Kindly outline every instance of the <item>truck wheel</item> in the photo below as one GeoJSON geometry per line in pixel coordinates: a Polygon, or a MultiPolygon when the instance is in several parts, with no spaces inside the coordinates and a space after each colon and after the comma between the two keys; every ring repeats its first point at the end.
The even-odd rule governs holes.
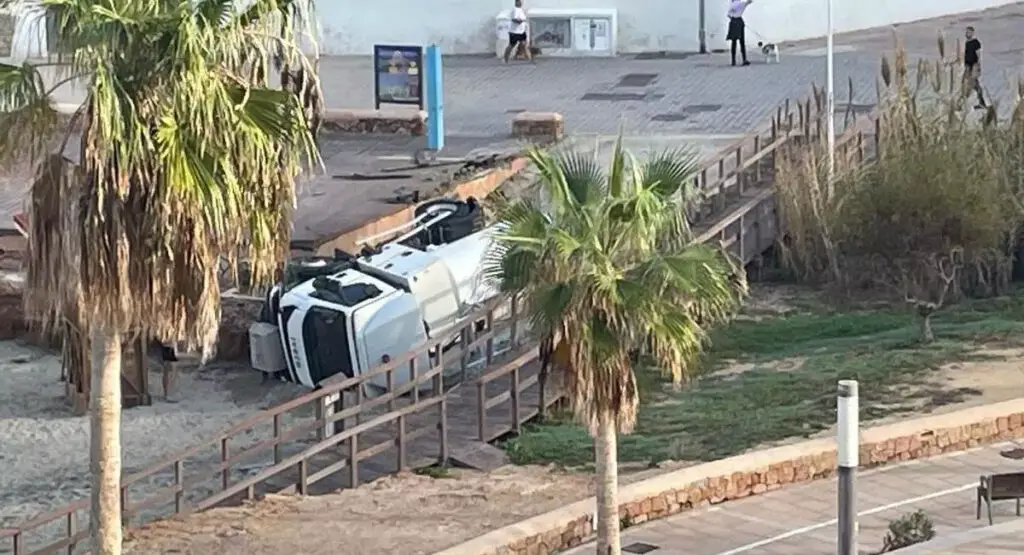
{"type": "Polygon", "coordinates": [[[439,213],[443,211],[452,211],[451,215],[429,229],[423,230],[417,238],[425,245],[440,245],[458,240],[474,232],[483,219],[483,212],[475,198],[470,197],[467,201],[440,199],[425,202],[417,207],[414,212],[416,217],[432,213],[439,213]]]}

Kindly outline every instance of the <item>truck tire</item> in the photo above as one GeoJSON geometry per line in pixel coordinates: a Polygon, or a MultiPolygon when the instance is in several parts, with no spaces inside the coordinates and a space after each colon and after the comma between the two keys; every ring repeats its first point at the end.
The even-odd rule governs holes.
{"type": "Polygon", "coordinates": [[[445,210],[451,210],[452,214],[437,224],[428,229],[422,230],[417,237],[422,245],[439,245],[452,242],[471,234],[482,226],[483,220],[483,211],[475,198],[471,197],[465,201],[446,199],[438,199],[426,202],[416,207],[414,213],[416,217],[433,212],[445,210]]]}

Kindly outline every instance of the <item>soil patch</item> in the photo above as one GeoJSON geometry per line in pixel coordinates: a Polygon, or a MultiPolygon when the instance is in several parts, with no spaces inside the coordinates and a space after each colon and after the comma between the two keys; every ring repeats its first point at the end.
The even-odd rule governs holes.
{"type": "Polygon", "coordinates": [[[592,495],[595,490],[593,476],[565,473],[552,468],[532,466],[521,467],[507,466],[488,474],[453,469],[447,477],[436,478],[409,473],[385,477],[358,488],[327,495],[311,497],[273,495],[237,508],[215,509],[186,517],[159,521],[130,533],[125,544],[125,553],[138,555],[165,554],[279,555],[283,553],[300,553],[304,555],[333,555],[350,552],[402,555],[427,555],[490,531],[557,508],[592,495]]]}

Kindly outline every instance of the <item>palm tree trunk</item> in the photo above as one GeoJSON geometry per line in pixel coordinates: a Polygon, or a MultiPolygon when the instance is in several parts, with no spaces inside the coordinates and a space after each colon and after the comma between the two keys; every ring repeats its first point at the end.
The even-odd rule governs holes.
{"type": "Polygon", "coordinates": [[[595,439],[597,475],[599,479],[597,494],[597,555],[621,555],[620,526],[618,506],[617,477],[617,439],[614,415],[608,413],[601,416],[597,435],[595,439]]]}
{"type": "Polygon", "coordinates": [[[92,555],[120,555],[122,544],[122,528],[120,486],[122,461],[120,436],[121,416],[121,334],[116,330],[107,329],[94,333],[92,344],[92,365],[90,394],[91,422],[90,449],[90,468],[92,477],[90,517],[91,551],[92,555]]]}

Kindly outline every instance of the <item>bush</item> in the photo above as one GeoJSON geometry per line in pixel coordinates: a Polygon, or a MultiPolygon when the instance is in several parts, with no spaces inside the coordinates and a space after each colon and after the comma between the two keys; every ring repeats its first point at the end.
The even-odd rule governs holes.
{"type": "Polygon", "coordinates": [[[905,515],[889,523],[888,531],[883,541],[883,548],[875,555],[879,555],[907,547],[933,539],[936,535],[932,521],[927,517],[923,511],[919,510],[913,513],[905,515]]]}
{"type": "Polygon", "coordinates": [[[829,184],[823,144],[819,140],[801,152],[792,151],[780,157],[776,174],[777,204],[786,236],[782,249],[784,263],[799,279],[827,282],[846,292],[860,288],[882,288],[906,301],[921,316],[922,339],[931,340],[930,316],[948,300],[964,293],[995,295],[1008,288],[1013,249],[1024,225],[1021,155],[1024,142],[1024,106],[1018,102],[1008,122],[998,122],[996,108],[990,107],[974,117],[972,89],[959,81],[963,70],[959,60],[944,60],[944,42],[939,38],[939,61],[919,61],[913,75],[909,70],[905,51],[898,46],[893,61],[883,57],[877,96],[877,141],[872,163],[840,158],[836,162],[836,178],[829,184]]]}

